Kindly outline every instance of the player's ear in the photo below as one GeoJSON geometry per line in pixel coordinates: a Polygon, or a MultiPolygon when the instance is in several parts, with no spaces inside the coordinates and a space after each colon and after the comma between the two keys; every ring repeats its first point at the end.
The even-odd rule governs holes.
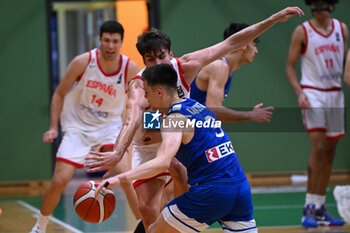
{"type": "Polygon", "coordinates": [[[173,57],[173,53],[171,49],[169,53],[171,57],[172,59],[173,57]]]}
{"type": "Polygon", "coordinates": [[[163,89],[159,87],[156,89],[156,93],[158,97],[164,96],[163,95],[163,89]]]}

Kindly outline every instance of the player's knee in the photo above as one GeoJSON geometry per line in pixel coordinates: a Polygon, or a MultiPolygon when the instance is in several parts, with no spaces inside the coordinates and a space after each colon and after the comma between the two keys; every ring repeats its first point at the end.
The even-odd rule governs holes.
{"type": "Polygon", "coordinates": [[[65,188],[69,181],[69,180],[57,178],[54,177],[51,181],[50,185],[50,189],[57,191],[62,190],[65,188]]]}
{"type": "Polygon", "coordinates": [[[317,157],[324,156],[326,153],[326,144],[323,142],[319,142],[312,146],[312,153],[316,155],[317,157]]]}
{"type": "Polygon", "coordinates": [[[143,216],[146,215],[148,216],[155,215],[155,213],[158,211],[159,212],[160,207],[156,204],[148,202],[142,201],[144,202],[139,202],[139,209],[141,213],[143,216]]]}

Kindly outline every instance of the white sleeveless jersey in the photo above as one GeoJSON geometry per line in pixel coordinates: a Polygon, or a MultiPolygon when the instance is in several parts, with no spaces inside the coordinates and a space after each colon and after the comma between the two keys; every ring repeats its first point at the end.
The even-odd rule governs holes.
{"type": "Polygon", "coordinates": [[[129,62],[129,58],[121,54],[119,60],[119,68],[114,74],[106,74],[102,69],[98,60],[98,49],[89,50],[90,57],[89,62],[84,72],[73,88],[65,96],[63,108],[61,115],[61,123],[63,131],[71,129],[85,130],[89,131],[103,128],[107,126],[115,126],[117,127],[122,125],[122,114],[124,109],[124,105],[126,97],[126,87],[127,71],[129,62]]]}
{"type": "Polygon", "coordinates": [[[342,25],[340,21],[332,18],[332,31],[327,35],[325,35],[320,32],[312,25],[310,21],[306,21],[302,25],[305,35],[305,49],[301,58],[301,86],[305,88],[325,89],[340,88],[341,86],[341,76],[343,71],[344,53],[344,38],[342,25]]]}
{"type": "MultiPolygon", "coordinates": [[[[178,92],[179,97],[185,97],[189,98],[190,94],[190,86],[185,82],[180,62],[178,58],[174,58],[170,61],[172,66],[175,70],[177,74],[178,80],[177,78],[178,92]]],[[[144,124],[140,124],[134,136],[133,140],[133,144],[136,145],[143,145],[143,135],[144,133],[142,129],[142,125],[144,124]]],[[[141,78],[142,74],[145,69],[144,67],[136,76],[135,78],[141,78]]]]}

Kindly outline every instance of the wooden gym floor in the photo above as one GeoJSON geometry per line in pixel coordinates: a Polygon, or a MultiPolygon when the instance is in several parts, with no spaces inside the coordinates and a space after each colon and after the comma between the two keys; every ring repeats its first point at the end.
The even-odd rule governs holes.
{"type": "MultiPolygon", "coordinates": [[[[259,233],[336,233],[350,233],[350,224],[343,227],[321,227],[314,229],[305,229],[300,226],[300,221],[305,195],[305,186],[275,186],[273,187],[265,187],[253,188],[254,217],[259,228],[259,233]]],[[[78,217],[74,211],[72,203],[73,195],[76,188],[85,181],[91,179],[82,172],[77,174],[65,190],[60,202],[54,213],[48,226],[47,233],[79,233],[84,232],[88,233],[92,232],[101,233],[128,233],[133,231],[138,222],[133,216],[128,206],[123,192],[118,188],[113,189],[117,198],[116,208],[112,216],[104,222],[99,224],[90,224],[83,221],[78,217]]],[[[0,216],[0,233],[28,233],[35,222],[35,218],[41,203],[41,197],[37,196],[23,196],[11,195],[13,196],[0,197],[0,207],[3,212],[0,216]]],[[[327,193],[327,203],[329,211],[334,215],[339,217],[334,199],[332,193],[332,187],[327,193]]],[[[205,233],[212,233],[223,232],[218,224],[213,224],[205,233]]]]}

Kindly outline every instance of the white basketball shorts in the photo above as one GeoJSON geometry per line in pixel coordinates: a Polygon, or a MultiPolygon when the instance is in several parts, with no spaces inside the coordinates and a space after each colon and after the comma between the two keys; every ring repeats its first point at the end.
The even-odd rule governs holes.
{"type": "MultiPolygon", "coordinates": [[[[146,145],[135,145],[133,146],[132,157],[132,168],[138,167],[140,165],[156,157],[156,155],[161,143],[157,143],[146,145]]],[[[134,187],[136,187],[141,184],[147,182],[148,180],[155,179],[155,178],[164,180],[167,183],[169,181],[170,177],[168,172],[164,172],[159,174],[154,177],[147,179],[138,180],[134,180],[133,183],[134,187]]]]}
{"type": "Polygon", "coordinates": [[[303,117],[303,121],[307,132],[320,131],[326,132],[328,138],[332,139],[339,138],[345,134],[344,125],[344,96],[342,90],[336,91],[322,91],[314,89],[303,89],[309,100],[311,108],[305,109],[302,110],[303,117]]]}
{"type": "Polygon", "coordinates": [[[69,130],[63,133],[63,137],[60,145],[57,152],[56,157],[56,161],[62,161],[73,165],[78,168],[84,168],[85,158],[91,150],[96,151],[101,151],[105,147],[113,147],[121,128],[113,125],[100,129],[96,131],[87,131],[69,130]]]}

